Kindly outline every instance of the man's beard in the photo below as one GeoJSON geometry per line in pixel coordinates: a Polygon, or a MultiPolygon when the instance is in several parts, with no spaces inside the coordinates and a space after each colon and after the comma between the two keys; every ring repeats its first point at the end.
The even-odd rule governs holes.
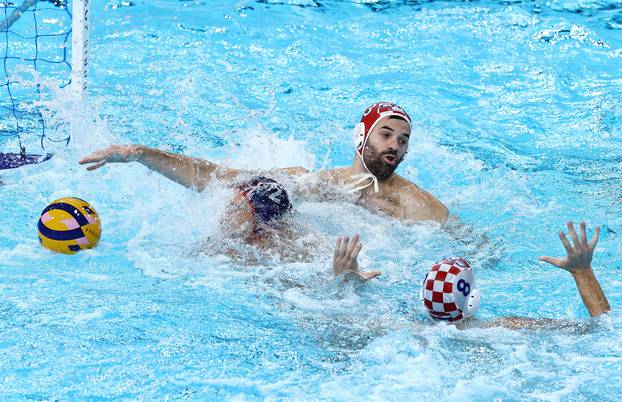
{"type": "Polygon", "coordinates": [[[397,158],[397,151],[388,151],[381,154],[378,151],[376,147],[371,144],[367,144],[364,153],[364,161],[371,174],[373,174],[379,181],[383,181],[387,179],[392,175],[403,159],[403,157],[398,160],[394,166],[388,164],[383,160],[383,156],[388,154],[393,155],[397,158]]]}

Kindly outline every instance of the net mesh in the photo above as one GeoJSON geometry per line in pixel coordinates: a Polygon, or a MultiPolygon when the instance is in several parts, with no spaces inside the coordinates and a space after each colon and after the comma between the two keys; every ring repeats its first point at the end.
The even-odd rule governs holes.
{"type": "Polygon", "coordinates": [[[53,98],[55,88],[66,88],[71,82],[70,48],[71,32],[71,11],[67,0],[19,0],[15,2],[0,1],[0,39],[3,43],[3,65],[0,80],[0,151],[16,151],[8,148],[29,147],[29,152],[44,149],[50,142],[68,143],[70,139],[69,130],[58,126],[63,124],[56,121],[53,111],[46,106],[46,102],[53,98]],[[52,136],[50,127],[55,128],[52,136]]]}

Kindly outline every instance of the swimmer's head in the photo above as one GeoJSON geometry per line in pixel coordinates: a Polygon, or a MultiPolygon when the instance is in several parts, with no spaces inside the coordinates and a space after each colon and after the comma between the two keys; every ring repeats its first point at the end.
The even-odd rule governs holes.
{"type": "Polygon", "coordinates": [[[260,224],[269,224],[277,221],[283,217],[292,207],[287,192],[284,187],[274,180],[263,176],[257,176],[249,180],[237,184],[236,189],[244,198],[252,211],[255,221],[260,224]]]}
{"type": "Polygon", "coordinates": [[[454,257],[449,257],[433,265],[430,271],[425,278],[420,293],[420,298],[431,318],[444,321],[455,322],[475,314],[480,304],[480,293],[475,287],[474,275],[470,265],[465,259],[454,257]]]}
{"type": "Polygon", "coordinates": [[[257,176],[239,183],[235,187],[236,191],[221,221],[222,229],[230,235],[245,237],[257,232],[258,229],[273,226],[282,219],[287,212],[292,208],[287,192],[284,187],[274,180],[263,176],[257,176]]]}
{"type": "Polygon", "coordinates": [[[406,155],[411,129],[411,118],[402,107],[392,103],[381,102],[368,107],[354,130],[354,140],[356,152],[366,169],[379,180],[384,180],[390,177],[406,155]]]}

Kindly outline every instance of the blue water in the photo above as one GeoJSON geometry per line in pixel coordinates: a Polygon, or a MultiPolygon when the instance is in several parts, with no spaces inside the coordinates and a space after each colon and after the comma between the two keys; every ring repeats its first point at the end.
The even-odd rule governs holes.
{"type": "Polygon", "coordinates": [[[64,90],[48,106],[83,129],[80,136],[47,163],[3,172],[0,199],[0,392],[2,399],[124,399],[351,400],[617,400],[622,391],[622,327],[620,323],[622,250],[620,246],[622,187],[622,6],[616,1],[486,1],[458,2],[293,0],[235,1],[96,1],[92,9],[90,102],[74,106],[64,90]],[[255,169],[299,165],[315,170],[351,164],[351,130],[365,107],[381,99],[403,104],[417,123],[407,158],[397,171],[434,194],[468,227],[455,237],[431,224],[406,225],[346,203],[296,202],[298,226],[317,244],[310,262],[288,263],[269,258],[262,264],[243,266],[209,250],[202,242],[218,235],[217,223],[230,193],[216,183],[199,195],[137,165],[110,165],[91,173],[76,164],[80,157],[111,142],[135,142],[209,159],[229,166],[255,169]],[[536,330],[476,329],[464,331],[443,324],[431,325],[417,299],[420,281],[433,262],[448,255],[463,255],[473,263],[483,301],[478,317],[484,321],[507,315],[554,318],[571,322],[563,329],[536,330]],[[592,264],[614,311],[603,319],[589,319],[569,273],[535,261],[538,255],[562,256],[557,233],[568,219],[605,226],[592,264]],[[78,196],[91,202],[103,218],[103,237],[97,249],[71,256],[53,254],[39,247],[35,224],[46,203],[63,196],[78,196]],[[330,281],[330,248],[336,236],[360,233],[364,244],[362,265],[385,273],[366,285],[330,281]]]}

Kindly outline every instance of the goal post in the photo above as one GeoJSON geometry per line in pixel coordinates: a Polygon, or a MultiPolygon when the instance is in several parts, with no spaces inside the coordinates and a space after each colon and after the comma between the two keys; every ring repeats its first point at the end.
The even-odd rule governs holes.
{"type": "Polygon", "coordinates": [[[73,0],[72,15],[72,34],[71,47],[72,59],[71,57],[72,70],[71,77],[73,94],[78,99],[83,99],[86,94],[88,84],[89,70],[88,52],[89,48],[89,12],[90,0],[73,0]]]}

